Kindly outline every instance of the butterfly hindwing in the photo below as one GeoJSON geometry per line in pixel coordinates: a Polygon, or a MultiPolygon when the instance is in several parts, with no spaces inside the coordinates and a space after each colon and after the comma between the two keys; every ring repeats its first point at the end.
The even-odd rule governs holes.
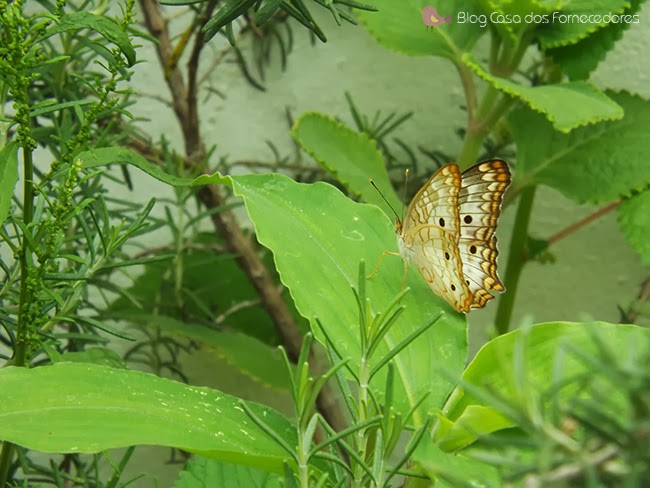
{"type": "Polygon", "coordinates": [[[494,297],[488,291],[504,291],[505,289],[497,274],[496,262],[498,253],[495,232],[504,193],[510,182],[510,173],[507,163],[501,160],[488,160],[474,166],[463,173],[458,199],[460,230],[458,250],[461,259],[464,276],[474,297],[472,307],[479,308],[484,306],[487,301],[494,297]]]}

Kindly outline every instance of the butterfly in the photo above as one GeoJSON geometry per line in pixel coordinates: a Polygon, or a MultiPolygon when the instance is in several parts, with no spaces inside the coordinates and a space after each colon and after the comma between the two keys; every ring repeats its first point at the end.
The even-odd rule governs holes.
{"type": "Polygon", "coordinates": [[[508,164],[504,160],[494,159],[481,162],[461,173],[459,167],[452,163],[441,167],[416,194],[408,206],[403,221],[397,217],[395,225],[400,253],[405,263],[405,270],[412,261],[433,291],[460,312],[467,312],[474,308],[482,308],[493,296],[490,291],[504,292],[505,288],[497,274],[497,241],[495,232],[504,194],[511,180],[508,164]]]}

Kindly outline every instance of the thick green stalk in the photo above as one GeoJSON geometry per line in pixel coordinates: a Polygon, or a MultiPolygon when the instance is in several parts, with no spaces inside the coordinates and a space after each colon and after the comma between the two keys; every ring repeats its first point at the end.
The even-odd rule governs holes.
{"type": "MultiPolygon", "coordinates": [[[[457,162],[462,170],[464,170],[475,164],[482,146],[484,139],[498,119],[493,116],[494,110],[500,105],[499,101],[500,99],[498,90],[491,85],[489,85],[478,108],[471,115],[468,121],[468,125],[463,144],[457,162]]],[[[504,113],[499,110],[499,117],[504,113]]]]}
{"type": "Polygon", "coordinates": [[[503,334],[509,331],[518,283],[525,262],[524,255],[526,247],[530,217],[535,194],[536,187],[532,186],[522,190],[519,201],[512,237],[510,242],[508,258],[504,282],[506,292],[499,300],[495,321],[497,331],[499,335],[503,334]]]}
{"type": "MultiPolygon", "coordinates": [[[[20,258],[21,279],[19,315],[17,324],[16,337],[16,341],[13,364],[16,366],[25,366],[26,356],[28,330],[27,309],[30,301],[28,288],[29,266],[29,262],[28,258],[31,252],[27,238],[23,236],[22,248],[20,258]]],[[[34,207],[33,202],[34,198],[33,175],[33,162],[31,149],[23,147],[24,173],[23,221],[26,227],[30,224],[33,218],[33,213],[34,207]]]]}

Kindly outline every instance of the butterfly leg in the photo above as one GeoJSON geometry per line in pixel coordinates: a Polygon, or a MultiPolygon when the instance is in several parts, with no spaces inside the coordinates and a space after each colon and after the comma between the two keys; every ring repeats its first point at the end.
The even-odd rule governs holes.
{"type": "Polygon", "coordinates": [[[405,260],[404,264],[404,268],[403,277],[401,285],[401,289],[402,291],[405,287],[405,282],[408,269],[408,264],[405,260]]]}
{"type": "Polygon", "coordinates": [[[377,264],[377,265],[372,273],[366,277],[366,279],[370,279],[377,273],[385,255],[387,254],[400,256],[399,255],[399,253],[390,251],[384,250],[381,255],[377,264]]]}

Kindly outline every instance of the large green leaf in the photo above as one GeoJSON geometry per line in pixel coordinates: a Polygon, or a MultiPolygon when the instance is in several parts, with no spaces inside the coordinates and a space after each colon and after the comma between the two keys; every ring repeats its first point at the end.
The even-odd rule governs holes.
{"type": "MultiPolygon", "coordinates": [[[[610,14],[625,14],[629,4],[628,0],[599,0],[595,1],[573,0],[564,0],[554,12],[549,15],[549,22],[541,25],[536,34],[543,48],[549,48],[574,44],[603,27],[603,16],[610,14]]],[[[606,16],[604,20],[609,20],[606,16]]]]}
{"type": "Polygon", "coordinates": [[[599,28],[585,38],[565,46],[548,49],[545,36],[541,36],[541,43],[546,52],[560,68],[562,72],[568,75],[571,80],[587,79],[589,75],[613,48],[615,44],[622,36],[624,32],[632,25],[639,22],[638,12],[642,0],[630,0],[622,15],[630,15],[632,22],[613,22],[599,28]]]}
{"type": "Polygon", "coordinates": [[[466,54],[463,60],[475,73],[498,89],[522,101],[535,111],[543,113],[556,130],[566,133],[578,127],[607,120],[615,120],[624,117],[622,108],[591,84],[586,82],[576,82],[536,86],[526,86],[489,74],[471,55],[466,54]]]}
{"type": "MultiPolygon", "coordinates": [[[[570,350],[577,349],[585,356],[594,356],[599,352],[599,344],[605,344],[615,360],[624,363],[630,356],[647,353],[650,345],[650,329],[629,325],[608,324],[600,322],[581,323],[555,322],[536,325],[500,336],[485,345],[466,369],[462,377],[465,387],[460,386],[452,393],[443,409],[444,414],[455,423],[440,436],[440,446],[446,450],[456,450],[474,441],[478,436],[514,425],[513,421],[499,411],[489,401],[476,393],[481,390],[517,408],[526,409],[528,404],[540,404],[543,408],[553,401],[555,405],[569,401],[584,393],[584,383],[581,378],[591,378],[591,366],[570,350]],[[470,385],[478,391],[467,391],[470,385]]],[[[611,390],[610,399],[615,403],[623,398],[623,392],[611,390]]]]}
{"type": "MultiPolygon", "coordinates": [[[[34,450],[63,453],[96,453],[107,449],[146,444],[175,447],[215,459],[248,465],[280,473],[286,453],[246,415],[236,398],[208,388],[191,386],[141,372],[77,363],[59,363],[55,365],[30,369],[14,367],[0,368],[0,389],[3,393],[0,403],[0,438],[34,450]]],[[[290,445],[296,445],[295,431],[290,422],[274,410],[248,401],[248,407],[290,445]]]]}
{"type": "Polygon", "coordinates": [[[436,4],[440,16],[451,16],[452,23],[431,28],[424,25],[422,19],[422,7],[433,4],[428,0],[375,0],[373,4],[380,12],[359,12],[358,16],[371,34],[378,42],[391,49],[411,56],[428,55],[440,56],[458,60],[464,51],[469,51],[478,39],[487,30],[476,23],[464,22],[459,22],[458,14],[475,15],[479,13],[474,3],[461,0],[449,0],[436,4]]]}
{"type": "Polygon", "coordinates": [[[501,481],[496,467],[482,462],[465,457],[461,454],[455,454],[444,452],[426,435],[413,455],[413,460],[432,480],[436,480],[435,488],[490,488],[500,486],[501,481]]]}
{"type": "Polygon", "coordinates": [[[514,43],[519,42],[524,33],[539,28],[554,10],[559,10],[562,4],[562,0],[541,1],[537,0],[520,0],[516,1],[508,0],[477,0],[483,14],[492,28],[496,29],[509,43],[514,43]]]}
{"type": "MultiPolygon", "coordinates": [[[[243,197],[249,215],[255,226],[260,243],[272,250],[281,281],[288,287],[300,313],[310,320],[315,335],[323,341],[322,333],[315,325],[315,317],[319,318],[344,357],[350,358],[353,364],[359,362],[360,349],[358,327],[359,311],[351,288],[357,286],[359,261],[369,263],[368,271],[372,270],[384,250],[396,251],[397,247],[392,224],[380,209],[372,205],[352,202],[331,185],[320,183],[310,185],[297,183],[283,175],[250,175],[224,178],[214,175],[198,178],[196,184],[211,182],[231,183],[236,194],[243,197]]],[[[422,422],[426,410],[442,403],[452,385],[448,377],[441,374],[442,367],[458,373],[462,368],[466,355],[466,320],[431,291],[420,275],[414,269],[407,275],[407,283],[413,290],[401,301],[407,308],[385,337],[380,355],[388,352],[418,327],[428,323],[443,309],[446,315],[395,358],[395,375],[398,380],[394,403],[397,410],[404,413],[425,394],[430,394],[421,410],[416,413],[416,422],[422,422]]],[[[387,256],[378,274],[367,282],[367,293],[375,313],[383,309],[400,290],[403,267],[401,259],[387,256]]],[[[379,391],[385,383],[384,375],[378,375],[373,381],[379,391]]]]}
{"type": "Polygon", "coordinates": [[[174,484],[174,488],[222,487],[235,488],[279,488],[283,486],[278,475],[254,468],[204,458],[196,455],[186,465],[174,484]]]}
{"type": "Polygon", "coordinates": [[[383,158],[374,141],[364,134],[356,132],[331,118],[317,113],[305,113],[298,119],[292,131],[293,136],[307,152],[317,160],[322,166],[335,175],[338,181],[355,194],[360,195],[365,202],[371,203],[383,208],[387,215],[393,215],[378,192],[368,181],[371,177],[393,207],[397,209],[401,207],[401,202],[394,192],[388,176],[383,158]]]}
{"type": "Polygon", "coordinates": [[[579,202],[604,202],[616,200],[646,188],[650,183],[650,145],[647,138],[647,129],[650,125],[650,102],[625,92],[619,93],[606,93],[625,110],[623,119],[576,129],[569,134],[562,134],[554,130],[552,126],[543,116],[525,108],[514,110],[509,117],[509,123],[517,148],[517,169],[511,190],[516,192],[525,186],[535,184],[545,184],[559,190],[569,198],[579,202]]]}
{"type": "Polygon", "coordinates": [[[619,206],[619,222],[624,235],[632,247],[640,254],[642,259],[645,264],[650,265],[650,187],[644,191],[628,199],[619,206]]]}

